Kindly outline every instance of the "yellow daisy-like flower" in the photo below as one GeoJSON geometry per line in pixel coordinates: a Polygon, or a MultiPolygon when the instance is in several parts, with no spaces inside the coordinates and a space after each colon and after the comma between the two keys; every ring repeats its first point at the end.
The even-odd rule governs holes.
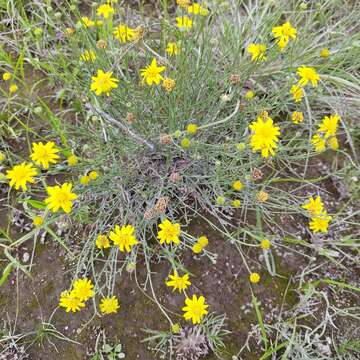
{"type": "Polygon", "coordinates": [[[91,20],[87,17],[81,17],[80,21],[76,24],[83,25],[87,28],[90,27],[95,26],[95,22],[91,20]]]}
{"type": "Polygon", "coordinates": [[[260,245],[263,250],[267,250],[271,247],[271,243],[268,239],[264,239],[262,240],[260,245]]]}
{"type": "Polygon", "coordinates": [[[293,96],[294,101],[296,102],[300,102],[302,99],[304,95],[303,88],[297,85],[292,85],[290,92],[293,96]]]}
{"type": "Polygon", "coordinates": [[[171,223],[168,219],[164,219],[161,224],[159,224],[160,231],[158,231],[157,237],[162,245],[165,241],[168,245],[172,242],[175,244],[179,244],[180,242],[179,236],[181,232],[180,228],[180,224],[176,223],[171,223]]]}
{"type": "Polygon", "coordinates": [[[90,62],[94,62],[96,58],[96,53],[92,50],[85,50],[83,54],[80,55],[80,60],[87,62],[90,61],[90,62]]]}
{"type": "Polygon", "coordinates": [[[251,147],[253,152],[260,151],[263,157],[266,158],[271,154],[273,157],[275,154],[274,149],[278,148],[277,147],[278,137],[280,134],[280,127],[274,126],[273,121],[270,117],[259,116],[256,121],[252,122],[249,127],[252,131],[250,142],[251,147]]]}
{"type": "Polygon", "coordinates": [[[201,236],[200,238],[199,236],[198,243],[199,244],[203,247],[206,247],[207,246],[209,242],[207,237],[205,236],[201,236]]]}
{"type": "Polygon", "coordinates": [[[318,132],[324,133],[324,138],[326,139],[329,137],[335,136],[337,131],[338,123],[340,120],[340,116],[336,114],[335,115],[327,116],[324,117],[320,125],[319,124],[318,132]]]}
{"type": "Polygon", "coordinates": [[[117,296],[113,296],[111,297],[106,297],[101,299],[100,308],[100,310],[102,314],[106,314],[117,313],[118,310],[120,306],[117,298],[115,297],[117,296]]]}
{"type": "Polygon", "coordinates": [[[179,53],[179,49],[178,45],[174,42],[169,42],[167,45],[167,47],[165,51],[171,56],[177,55],[179,53]]]}
{"type": "Polygon", "coordinates": [[[175,86],[176,85],[176,81],[174,79],[170,78],[164,78],[162,85],[164,89],[168,92],[171,92],[175,86]]]}
{"type": "Polygon", "coordinates": [[[309,197],[307,202],[301,206],[301,207],[309,212],[309,214],[313,216],[322,214],[324,209],[324,205],[320,196],[318,196],[314,199],[313,197],[309,197]]]}
{"type": "Polygon", "coordinates": [[[235,181],[234,181],[232,185],[232,188],[236,191],[240,191],[243,187],[243,185],[241,181],[239,180],[235,181]]]}
{"type": "Polygon", "coordinates": [[[250,90],[245,93],[245,98],[248,100],[252,100],[250,99],[254,98],[255,95],[253,91],[250,90]]]}
{"type": "Polygon", "coordinates": [[[256,193],[256,197],[259,202],[265,203],[269,198],[269,194],[267,192],[263,191],[260,191],[256,193]]]}
{"type": "Polygon", "coordinates": [[[81,310],[81,308],[85,307],[85,303],[75,296],[74,291],[68,292],[70,291],[63,291],[60,296],[60,299],[59,306],[65,308],[66,312],[76,312],[81,310]]]}
{"type": "Polygon", "coordinates": [[[96,180],[98,178],[98,174],[97,171],[93,170],[88,174],[88,175],[91,180],[96,180]]]}
{"type": "Polygon", "coordinates": [[[257,61],[257,60],[261,61],[265,61],[266,59],[266,45],[262,44],[250,44],[247,49],[247,52],[251,54],[252,56],[252,61],[257,61]]]}
{"type": "Polygon", "coordinates": [[[11,94],[15,93],[18,89],[18,86],[15,84],[11,84],[13,85],[10,85],[9,89],[9,93],[11,94]]]}
{"type": "Polygon", "coordinates": [[[311,84],[312,82],[313,87],[317,87],[320,76],[313,67],[311,67],[302,66],[297,69],[297,73],[300,78],[299,82],[299,86],[306,86],[310,80],[311,84]]]}
{"type": "Polygon", "coordinates": [[[330,52],[328,48],[325,48],[320,51],[320,56],[323,58],[328,58],[330,56],[330,52]]]}
{"type": "Polygon", "coordinates": [[[78,162],[78,157],[74,155],[70,155],[67,159],[68,165],[71,166],[75,166],[78,162]]]}
{"type": "Polygon", "coordinates": [[[183,313],[184,311],[183,317],[187,320],[191,320],[194,325],[200,323],[204,315],[205,315],[209,312],[206,310],[209,306],[205,303],[205,299],[204,296],[199,296],[199,298],[195,295],[193,295],[192,299],[187,297],[185,300],[185,304],[186,306],[182,308],[183,313]]]}
{"type": "Polygon", "coordinates": [[[181,30],[189,30],[191,29],[193,24],[192,19],[186,16],[182,16],[184,17],[176,17],[177,27],[181,30]]]}
{"type": "Polygon", "coordinates": [[[111,71],[107,72],[102,71],[104,70],[98,69],[97,72],[97,76],[92,76],[92,82],[90,90],[95,91],[95,94],[98,96],[104,93],[105,93],[108,97],[111,90],[116,88],[118,87],[117,83],[120,81],[117,79],[112,77],[112,73],[111,71]]]}
{"type": "Polygon", "coordinates": [[[236,208],[240,207],[241,205],[241,201],[238,199],[236,199],[232,201],[232,206],[236,208]]]}
{"type": "Polygon", "coordinates": [[[41,142],[37,143],[32,143],[32,152],[30,156],[30,157],[36,164],[40,166],[41,165],[44,169],[48,169],[51,162],[53,164],[57,163],[60,157],[56,154],[61,150],[57,148],[55,143],[51,141],[50,141],[45,144],[41,142]]]}
{"type": "Polygon", "coordinates": [[[10,72],[6,72],[4,73],[3,73],[2,77],[4,81],[7,81],[11,79],[12,78],[12,74],[10,72]]]}
{"type": "Polygon", "coordinates": [[[113,241],[116,246],[117,244],[121,252],[130,252],[132,247],[133,246],[139,243],[135,237],[134,234],[135,229],[132,225],[128,225],[119,227],[119,225],[115,225],[115,227],[114,231],[110,231],[109,238],[113,241]]]}
{"type": "Polygon", "coordinates": [[[110,16],[114,14],[114,8],[113,8],[108,4],[101,4],[97,9],[97,16],[102,16],[106,19],[110,17],[110,16]]]}
{"type": "Polygon", "coordinates": [[[272,28],[272,32],[277,40],[278,46],[279,46],[281,50],[285,48],[286,47],[288,43],[290,38],[294,40],[296,39],[297,34],[297,30],[293,27],[291,26],[290,22],[285,22],[283,25],[272,28]]]}
{"type": "Polygon", "coordinates": [[[294,124],[298,124],[303,121],[304,117],[302,112],[294,111],[291,116],[291,118],[294,124]]]}
{"type": "Polygon", "coordinates": [[[252,272],[249,277],[250,282],[255,284],[259,282],[260,280],[260,275],[258,273],[254,272],[252,272]]]}
{"type": "Polygon", "coordinates": [[[33,225],[37,227],[39,227],[43,224],[44,220],[43,217],[39,216],[35,216],[33,219],[33,225]]]}
{"type": "Polygon", "coordinates": [[[153,84],[159,85],[160,81],[164,79],[160,73],[167,69],[166,68],[165,66],[157,66],[157,62],[155,58],[154,57],[150,65],[145,68],[141,69],[140,68],[140,73],[143,78],[143,80],[150,86],[153,84]]]}
{"type": "Polygon", "coordinates": [[[81,184],[86,186],[87,185],[89,184],[90,180],[89,176],[88,175],[84,175],[80,177],[80,182],[81,184]]]}
{"type": "Polygon", "coordinates": [[[199,254],[203,249],[203,247],[198,242],[196,243],[192,246],[192,250],[195,254],[199,254]]]}
{"type": "Polygon", "coordinates": [[[63,184],[62,183],[61,187],[57,185],[53,186],[48,186],[46,189],[49,197],[45,199],[45,202],[48,206],[51,211],[56,212],[61,208],[66,213],[70,213],[72,209],[73,200],[77,199],[77,195],[71,192],[72,188],[72,184],[67,182],[63,184]]]}
{"type": "Polygon", "coordinates": [[[337,150],[339,148],[339,144],[337,139],[336,136],[334,136],[329,138],[328,137],[327,143],[328,141],[328,144],[332,150],[337,150]]]}
{"type": "Polygon", "coordinates": [[[76,279],[73,285],[73,296],[77,297],[80,301],[86,301],[90,298],[94,296],[93,285],[90,279],[85,278],[83,279],[76,279]]]}
{"type": "Polygon", "coordinates": [[[134,29],[131,28],[126,25],[122,24],[121,24],[117,26],[113,32],[114,35],[116,39],[120,41],[121,43],[125,43],[134,40],[135,33],[134,29]]]}
{"type": "Polygon", "coordinates": [[[202,16],[207,16],[209,12],[207,8],[203,7],[199,4],[197,3],[193,3],[192,5],[188,6],[187,11],[190,14],[196,15],[200,14],[202,16]]]}
{"type": "Polygon", "coordinates": [[[189,280],[189,274],[186,274],[182,276],[179,276],[177,271],[175,269],[174,271],[174,275],[169,274],[170,281],[167,281],[166,284],[169,287],[173,287],[173,291],[177,290],[180,292],[187,289],[188,286],[192,284],[191,283],[189,280]]]}
{"type": "Polygon", "coordinates": [[[325,210],[322,214],[313,218],[311,218],[311,220],[309,223],[309,228],[315,233],[320,232],[324,233],[328,232],[328,229],[329,223],[332,218],[331,216],[327,215],[327,213],[325,210]]]}
{"type": "Polygon", "coordinates": [[[314,146],[316,151],[319,152],[324,151],[326,148],[326,142],[324,138],[318,134],[314,134],[311,140],[312,145],[314,146]]]}
{"type": "Polygon", "coordinates": [[[198,127],[196,124],[192,123],[190,123],[189,125],[188,123],[186,130],[189,133],[187,134],[194,135],[197,133],[198,127]]]}
{"type": "Polygon", "coordinates": [[[23,191],[27,191],[27,183],[34,183],[35,181],[33,177],[37,175],[37,171],[33,166],[33,164],[24,162],[22,164],[16,165],[11,169],[6,171],[8,172],[7,173],[6,178],[10,180],[9,185],[17,190],[21,187],[23,191]]]}
{"type": "Polygon", "coordinates": [[[103,249],[110,248],[110,243],[108,237],[105,235],[99,234],[97,238],[95,243],[96,245],[99,249],[103,249]]]}

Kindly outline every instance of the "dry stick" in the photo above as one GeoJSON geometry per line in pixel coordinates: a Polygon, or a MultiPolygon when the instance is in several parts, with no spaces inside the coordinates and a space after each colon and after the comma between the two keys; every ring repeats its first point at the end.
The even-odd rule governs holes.
{"type": "Polygon", "coordinates": [[[113,117],[103,111],[98,109],[91,104],[86,102],[85,107],[85,108],[97,114],[108,121],[110,123],[118,127],[127,133],[134,139],[138,142],[139,142],[147,146],[151,151],[155,151],[155,145],[151,142],[145,139],[144,139],[139,135],[134,132],[129,128],[119,121],[115,120],[113,117]]]}

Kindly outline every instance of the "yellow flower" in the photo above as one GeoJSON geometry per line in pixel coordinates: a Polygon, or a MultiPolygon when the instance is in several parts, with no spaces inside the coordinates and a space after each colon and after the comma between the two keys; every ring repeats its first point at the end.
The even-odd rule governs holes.
{"type": "Polygon", "coordinates": [[[188,123],[187,129],[186,129],[188,133],[192,135],[196,134],[197,130],[198,130],[198,126],[196,124],[190,123],[189,125],[188,123]]]}
{"type": "Polygon", "coordinates": [[[43,221],[43,217],[39,216],[35,216],[33,219],[33,225],[37,227],[40,227],[43,223],[44,219],[43,221]]]}
{"type": "Polygon", "coordinates": [[[302,112],[294,111],[291,116],[291,118],[294,124],[297,124],[303,121],[304,117],[302,112]]]}
{"type": "Polygon", "coordinates": [[[335,136],[336,134],[338,123],[340,119],[340,115],[334,114],[336,115],[326,116],[324,117],[321,124],[319,125],[318,132],[323,132],[324,134],[324,138],[327,139],[328,137],[335,136]]]}
{"type": "Polygon", "coordinates": [[[7,81],[11,79],[12,78],[12,74],[10,72],[6,72],[4,73],[3,73],[2,77],[4,81],[7,81]]]}
{"type": "Polygon", "coordinates": [[[15,84],[11,84],[13,85],[10,85],[9,89],[9,93],[11,94],[15,93],[18,89],[18,86],[15,84]]]}
{"type": "Polygon", "coordinates": [[[177,27],[181,30],[187,30],[191,29],[193,24],[192,20],[188,17],[186,16],[182,16],[184,17],[176,17],[177,25],[177,27]]]}
{"type": "Polygon", "coordinates": [[[81,184],[86,186],[87,185],[89,184],[90,180],[89,176],[88,175],[84,175],[80,177],[80,182],[81,184]]]}
{"type": "Polygon", "coordinates": [[[102,16],[106,19],[110,17],[113,13],[114,15],[114,9],[108,4],[101,4],[97,9],[97,16],[102,16]]]}
{"type": "Polygon", "coordinates": [[[54,164],[57,163],[60,157],[56,154],[61,150],[57,148],[55,143],[51,141],[50,141],[45,144],[41,142],[37,143],[32,143],[32,152],[30,156],[30,157],[36,164],[40,166],[41,165],[44,169],[48,169],[50,163],[54,164]]]}
{"type": "Polygon", "coordinates": [[[189,6],[190,2],[190,0],[176,0],[176,2],[180,7],[187,8],[185,7],[189,6]]]}
{"type": "Polygon", "coordinates": [[[247,49],[247,52],[251,54],[252,56],[252,61],[258,61],[256,60],[265,61],[266,59],[266,45],[260,44],[250,44],[247,49]]]}
{"type": "Polygon", "coordinates": [[[91,90],[94,91],[97,96],[102,95],[100,94],[105,93],[108,97],[111,90],[118,87],[117,83],[120,81],[117,79],[112,77],[113,72],[104,72],[103,70],[99,69],[97,71],[97,76],[92,76],[92,79],[91,90]]]}
{"type": "Polygon", "coordinates": [[[126,43],[126,42],[134,40],[135,33],[134,30],[126,25],[120,24],[121,25],[117,26],[113,32],[114,35],[116,39],[120,41],[122,43],[126,43]]]}
{"type": "Polygon", "coordinates": [[[245,97],[247,100],[251,100],[255,95],[253,91],[250,90],[245,93],[245,97]]]}
{"type": "Polygon", "coordinates": [[[162,85],[164,89],[168,92],[171,92],[175,86],[176,85],[176,81],[174,79],[170,78],[164,78],[162,85]]]}
{"type": "Polygon", "coordinates": [[[185,304],[186,306],[182,308],[183,313],[184,311],[183,317],[187,320],[191,320],[194,325],[200,323],[203,316],[207,314],[209,312],[206,310],[208,306],[205,302],[205,297],[200,295],[198,299],[196,295],[193,295],[192,299],[191,299],[187,297],[185,300],[185,304]]]}
{"type": "Polygon", "coordinates": [[[180,292],[187,289],[188,286],[192,284],[191,283],[189,280],[189,274],[186,274],[182,276],[179,276],[177,271],[175,269],[174,271],[174,275],[169,275],[170,281],[167,281],[166,284],[169,287],[173,287],[173,291],[177,290],[176,289],[180,292]]]}
{"type": "Polygon", "coordinates": [[[176,55],[178,54],[179,50],[179,49],[178,45],[174,42],[169,42],[167,45],[167,47],[165,51],[171,56],[176,55]]]}
{"type": "Polygon", "coordinates": [[[271,242],[267,239],[263,239],[261,242],[261,248],[264,250],[268,250],[271,246],[271,242]]]}
{"type": "Polygon", "coordinates": [[[311,218],[311,220],[309,223],[309,227],[314,233],[321,232],[326,233],[328,230],[329,221],[333,218],[332,217],[328,215],[326,211],[325,210],[322,214],[313,218],[311,218]]]}
{"type": "Polygon", "coordinates": [[[97,238],[95,243],[98,248],[101,249],[105,249],[110,247],[110,243],[108,237],[105,235],[99,234],[97,238]]]}
{"type": "Polygon", "coordinates": [[[60,296],[60,299],[59,306],[65,308],[66,312],[70,312],[70,311],[74,312],[82,310],[80,309],[84,307],[85,307],[85,303],[75,296],[74,292],[72,290],[71,292],[67,291],[63,291],[60,296]]]}
{"type": "Polygon", "coordinates": [[[85,61],[89,61],[94,62],[96,58],[96,53],[92,50],[85,50],[85,52],[84,53],[80,55],[80,60],[85,61]]]}
{"type": "Polygon", "coordinates": [[[181,141],[181,146],[185,149],[189,148],[190,146],[190,139],[185,137],[185,139],[184,137],[181,141]]]}
{"type": "Polygon", "coordinates": [[[224,205],[225,201],[225,198],[222,196],[218,196],[216,200],[217,205],[224,205]]]}
{"type": "Polygon", "coordinates": [[[76,279],[73,285],[73,296],[77,297],[80,301],[86,301],[93,296],[94,296],[93,285],[90,279],[85,278],[83,279],[76,279]]]}
{"type": "Polygon", "coordinates": [[[263,203],[267,201],[269,197],[269,194],[264,191],[258,191],[256,195],[257,199],[259,202],[263,202],[263,203]]]}
{"type": "Polygon", "coordinates": [[[258,273],[254,272],[252,272],[249,277],[250,282],[256,284],[254,283],[258,283],[260,280],[260,275],[258,273]]]}
{"type": "Polygon", "coordinates": [[[337,150],[339,148],[339,144],[337,139],[336,136],[335,136],[328,138],[328,144],[332,150],[337,150]]]}
{"type": "Polygon", "coordinates": [[[7,173],[6,178],[10,180],[9,184],[11,188],[12,187],[14,186],[17,191],[21,187],[23,191],[27,191],[27,182],[32,183],[36,181],[32,178],[37,175],[37,171],[33,166],[33,164],[24,162],[22,163],[14,166],[11,170],[7,170],[7,173]]]}
{"type": "Polygon", "coordinates": [[[90,171],[90,173],[88,175],[91,180],[96,180],[98,177],[98,173],[94,170],[92,171],[90,171]]]}
{"type": "Polygon", "coordinates": [[[325,48],[320,51],[320,56],[324,58],[328,58],[330,56],[330,52],[328,48],[325,48]]]}
{"type": "Polygon", "coordinates": [[[299,82],[299,86],[306,86],[308,83],[310,81],[314,87],[317,87],[320,76],[313,67],[310,67],[302,66],[297,69],[297,73],[300,78],[299,82]]]}
{"type": "Polygon", "coordinates": [[[255,121],[250,124],[249,127],[252,131],[250,142],[253,153],[260,150],[263,157],[266,158],[271,154],[273,157],[275,154],[274,149],[278,148],[277,147],[278,137],[280,134],[280,127],[274,126],[273,121],[270,117],[266,116],[258,116],[256,123],[255,121]]]}
{"type": "Polygon", "coordinates": [[[74,155],[70,155],[67,159],[68,165],[71,166],[75,166],[78,162],[78,157],[74,155]]]}
{"type": "Polygon", "coordinates": [[[114,231],[110,231],[109,238],[113,241],[116,246],[117,244],[121,252],[125,251],[129,253],[130,252],[132,247],[137,244],[139,243],[135,237],[134,234],[135,229],[132,225],[128,225],[119,227],[119,225],[115,225],[115,227],[114,231]]]}
{"type": "Polygon", "coordinates": [[[180,242],[179,236],[181,232],[180,228],[180,224],[176,223],[171,223],[168,219],[164,219],[161,224],[159,224],[160,231],[158,231],[157,237],[162,245],[165,241],[168,245],[172,242],[175,244],[179,244],[180,242]]]}
{"type": "Polygon", "coordinates": [[[314,134],[311,140],[311,142],[315,148],[315,149],[317,152],[321,152],[321,151],[325,150],[326,146],[326,141],[318,134],[314,134]]]}
{"type": "Polygon", "coordinates": [[[207,237],[205,236],[201,236],[200,238],[199,236],[198,243],[199,244],[203,247],[206,247],[207,246],[209,242],[207,237]]]}
{"type": "Polygon", "coordinates": [[[202,250],[204,248],[200,245],[202,244],[196,243],[192,246],[192,250],[195,254],[199,254],[202,250]]]}
{"type": "Polygon", "coordinates": [[[236,208],[240,207],[241,205],[241,201],[238,199],[236,199],[232,201],[232,206],[236,208]]]}
{"type": "Polygon", "coordinates": [[[243,187],[243,185],[241,181],[239,180],[235,181],[234,181],[232,185],[233,189],[236,191],[240,191],[243,187]]]}
{"type": "Polygon", "coordinates": [[[117,296],[114,296],[110,297],[106,297],[101,299],[100,308],[100,310],[102,314],[106,314],[117,313],[118,310],[120,306],[116,297],[117,296]]]}
{"type": "Polygon", "coordinates": [[[320,196],[318,196],[314,199],[313,197],[309,197],[308,200],[308,202],[302,205],[302,208],[308,211],[310,215],[312,215],[313,216],[322,214],[324,209],[324,205],[320,196]]]}
{"type": "Polygon", "coordinates": [[[46,189],[49,197],[45,199],[45,203],[48,204],[49,209],[54,212],[58,211],[61,207],[65,213],[70,213],[72,209],[73,200],[77,199],[77,195],[71,192],[72,188],[72,184],[67,182],[63,184],[62,183],[61,187],[57,185],[53,186],[48,186],[46,189]]]}
{"type": "Polygon", "coordinates": [[[292,85],[290,92],[293,96],[294,101],[296,102],[300,102],[302,99],[304,95],[303,90],[300,86],[296,85],[292,85]]]}
{"type": "Polygon", "coordinates": [[[84,25],[86,28],[91,27],[95,25],[95,22],[91,20],[87,17],[81,17],[81,20],[76,24],[80,25],[84,25]]]}
{"type": "Polygon", "coordinates": [[[157,61],[154,57],[150,65],[145,68],[141,69],[140,68],[141,77],[142,75],[144,81],[150,86],[154,83],[154,84],[158,85],[163,78],[161,74],[162,71],[166,70],[166,66],[162,66],[158,67],[157,65],[157,61]]]}
{"type": "Polygon", "coordinates": [[[296,29],[291,26],[290,22],[287,22],[283,24],[283,25],[275,27],[272,30],[274,36],[277,40],[278,46],[279,44],[280,49],[284,49],[287,45],[289,41],[290,38],[294,40],[296,39],[297,31],[296,29]]]}
{"type": "Polygon", "coordinates": [[[197,3],[193,3],[193,5],[189,6],[188,6],[187,10],[189,14],[197,15],[199,14],[203,16],[207,16],[208,14],[208,9],[204,7],[197,3]]]}
{"type": "Polygon", "coordinates": [[[115,230],[110,232],[109,236],[111,241],[113,241],[116,246],[117,244],[121,252],[130,252],[132,247],[137,244],[139,243],[136,239],[134,235],[135,228],[131,225],[125,225],[127,226],[122,225],[120,229],[120,225],[115,225],[115,230]]]}

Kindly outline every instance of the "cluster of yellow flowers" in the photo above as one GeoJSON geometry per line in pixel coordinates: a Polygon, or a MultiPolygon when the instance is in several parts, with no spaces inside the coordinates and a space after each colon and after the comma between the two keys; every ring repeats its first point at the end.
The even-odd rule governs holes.
{"type": "MultiPolygon", "coordinates": [[[[77,195],[71,192],[72,188],[72,184],[65,181],[61,186],[57,185],[53,186],[47,186],[46,189],[48,196],[45,201],[51,211],[56,212],[61,208],[66,213],[70,213],[72,208],[73,202],[77,197],[77,195]]],[[[35,182],[34,176],[38,175],[38,169],[36,169],[32,163],[23,162],[23,163],[15,165],[12,169],[7,170],[6,178],[9,179],[9,183],[10,187],[15,187],[16,190],[22,189],[23,191],[27,191],[27,183],[31,184],[35,182]]],[[[60,149],[56,147],[55,142],[50,141],[45,144],[41,142],[32,144],[32,152],[29,159],[33,160],[36,165],[40,166],[44,169],[48,169],[50,165],[59,162],[60,156],[56,153],[60,152],[60,149]]],[[[68,158],[68,162],[74,163],[76,158],[73,154],[68,158]]]]}
{"type": "Polygon", "coordinates": [[[317,132],[313,136],[311,142],[314,146],[316,151],[319,152],[325,150],[327,145],[333,150],[337,150],[339,146],[338,141],[336,135],[338,124],[340,116],[336,114],[329,116],[325,116],[320,124],[319,124],[317,132]]]}
{"type": "MultiPolygon", "coordinates": [[[[13,78],[13,74],[9,72],[4,72],[2,75],[2,79],[6,82],[12,80],[13,78]]],[[[9,93],[10,95],[15,93],[18,89],[18,85],[12,82],[10,82],[9,89],[9,93]]]]}
{"type": "Polygon", "coordinates": [[[192,251],[196,254],[200,253],[208,244],[209,242],[207,237],[205,236],[200,236],[197,241],[192,247],[192,251]]]}
{"type": "MultiPolygon", "coordinates": [[[[90,280],[86,278],[75,280],[73,284],[72,289],[63,291],[60,296],[59,306],[65,308],[65,312],[76,312],[80,310],[85,307],[85,302],[94,296],[94,286],[90,280]]],[[[100,302],[100,310],[102,314],[116,313],[119,307],[118,299],[114,296],[110,297],[103,297],[100,302]]]]}
{"type": "Polygon", "coordinates": [[[320,196],[318,196],[314,199],[313,197],[309,197],[308,202],[301,206],[307,211],[311,218],[309,224],[309,228],[315,233],[319,232],[326,233],[328,230],[329,221],[330,221],[332,217],[328,215],[326,210],[324,210],[324,205],[320,196]]]}

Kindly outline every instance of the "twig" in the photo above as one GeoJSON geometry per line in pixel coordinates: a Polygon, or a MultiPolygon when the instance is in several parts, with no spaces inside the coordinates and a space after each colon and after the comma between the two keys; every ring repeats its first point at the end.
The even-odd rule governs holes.
{"type": "Polygon", "coordinates": [[[127,133],[134,139],[138,142],[139,142],[147,146],[151,151],[155,151],[155,145],[151,142],[145,139],[144,139],[139,135],[134,132],[129,128],[119,121],[116,120],[111,116],[103,111],[98,109],[95,107],[90,103],[85,103],[85,108],[97,114],[106,120],[110,123],[118,127],[127,133]]]}

